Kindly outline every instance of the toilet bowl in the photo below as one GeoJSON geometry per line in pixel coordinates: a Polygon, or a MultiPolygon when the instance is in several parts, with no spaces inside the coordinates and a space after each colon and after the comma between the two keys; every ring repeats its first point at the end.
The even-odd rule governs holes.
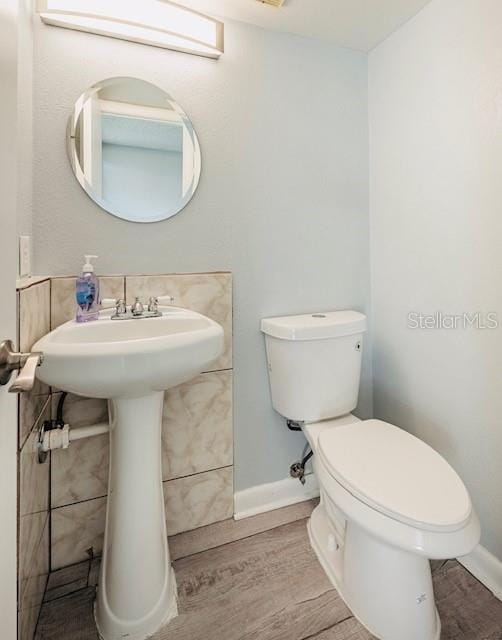
{"type": "Polygon", "coordinates": [[[360,420],[350,413],[357,403],[363,334],[366,328],[366,317],[354,311],[342,311],[262,320],[262,330],[265,334],[272,401],[275,409],[286,418],[300,425],[313,451],[313,467],[319,483],[321,498],[308,523],[311,544],[324,570],[352,612],[371,633],[381,640],[440,640],[441,626],[435,603],[429,560],[457,557],[470,553],[479,542],[480,526],[468,493],[461,479],[444,458],[425,443],[398,427],[379,420],[360,420]]]}
{"type": "Polygon", "coordinates": [[[308,526],[311,543],[325,571],[352,612],[375,636],[384,640],[435,640],[440,638],[440,621],[435,607],[429,560],[461,556],[471,551],[479,541],[479,523],[463,483],[448,463],[436,452],[424,443],[395,426],[375,420],[361,422],[352,416],[348,419],[328,421],[324,424],[305,425],[304,431],[314,452],[314,465],[321,489],[321,501],[313,513],[308,526]]]}

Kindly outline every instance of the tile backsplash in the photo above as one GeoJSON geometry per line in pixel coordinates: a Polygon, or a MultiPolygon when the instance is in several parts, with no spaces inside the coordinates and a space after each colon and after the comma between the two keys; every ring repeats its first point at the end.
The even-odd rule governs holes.
{"type": "Polygon", "coordinates": [[[163,415],[163,479],[168,480],[233,465],[232,385],[232,370],[227,370],[203,374],[184,384],[167,391],[165,397],[163,415]]]}
{"type": "Polygon", "coordinates": [[[141,276],[126,276],[125,283],[126,301],[129,305],[137,297],[144,301],[153,296],[170,295],[174,297],[174,305],[188,308],[203,314],[216,321],[223,327],[225,334],[224,350],[221,356],[213,365],[213,370],[232,369],[232,278],[230,273],[215,273],[211,274],[184,274],[141,276]]]}
{"type": "MultiPolygon", "coordinates": [[[[18,421],[19,446],[18,461],[19,477],[18,522],[18,635],[20,640],[32,640],[49,572],[50,516],[50,491],[49,486],[50,464],[39,465],[36,445],[40,426],[44,420],[50,418],[50,391],[47,386],[37,381],[32,391],[19,396],[18,421]]],[[[17,342],[21,351],[29,351],[35,342],[50,330],[50,282],[46,280],[18,291],[18,315],[17,342]]]]}
{"type": "MultiPolygon", "coordinates": [[[[51,289],[50,320],[52,330],[65,322],[75,317],[75,277],[59,277],[57,278],[52,278],[50,283],[51,289]]],[[[108,298],[121,299],[125,297],[125,278],[122,276],[104,276],[100,278],[100,292],[101,298],[108,298]]]]}
{"type": "MultiPolygon", "coordinates": [[[[225,332],[224,353],[207,372],[165,393],[162,448],[164,490],[168,534],[172,535],[229,518],[233,515],[232,346],[232,277],[230,273],[211,273],[100,277],[102,298],[126,298],[128,305],[137,295],[144,302],[151,296],[171,295],[175,297],[174,305],[199,311],[221,324],[225,332]]],[[[20,396],[19,419],[20,503],[19,574],[19,618],[20,640],[32,640],[48,573],[100,554],[102,550],[108,479],[108,436],[99,436],[73,442],[67,450],[52,451],[45,465],[38,465],[36,451],[38,429],[44,420],[55,416],[61,392],[37,382],[32,392],[20,396]]],[[[74,316],[75,277],[56,277],[22,283],[18,293],[19,343],[26,351],[43,335],[74,316]]],[[[64,402],[64,421],[73,426],[83,426],[107,420],[108,412],[106,401],[69,395],[64,402]]]]}
{"type": "MultiPolygon", "coordinates": [[[[19,291],[18,300],[18,344],[21,351],[29,352],[34,343],[50,331],[50,282],[46,281],[19,291]]],[[[19,432],[19,447],[22,448],[49,397],[49,388],[37,380],[33,389],[30,393],[21,394],[19,400],[20,427],[19,432]]]]}

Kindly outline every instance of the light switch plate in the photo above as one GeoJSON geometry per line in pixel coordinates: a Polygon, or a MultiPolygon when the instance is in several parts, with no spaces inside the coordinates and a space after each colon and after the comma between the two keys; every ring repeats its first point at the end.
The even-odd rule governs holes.
{"type": "Polygon", "coordinates": [[[19,236],[19,273],[20,277],[26,277],[31,275],[31,236],[19,236]]]}

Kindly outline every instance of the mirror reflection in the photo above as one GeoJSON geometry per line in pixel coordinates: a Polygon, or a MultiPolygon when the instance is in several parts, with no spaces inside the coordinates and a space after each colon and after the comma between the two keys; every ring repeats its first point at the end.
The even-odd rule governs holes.
{"type": "Polygon", "coordinates": [[[68,127],[68,151],[75,176],[88,195],[101,207],[115,216],[134,222],[154,222],[168,218],[179,212],[191,200],[199,181],[201,165],[200,149],[196,134],[190,121],[180,106],[165,92],[151,83],[133,78],[111,78],[98,83],[86,91],[77,101],[68,127]]]}

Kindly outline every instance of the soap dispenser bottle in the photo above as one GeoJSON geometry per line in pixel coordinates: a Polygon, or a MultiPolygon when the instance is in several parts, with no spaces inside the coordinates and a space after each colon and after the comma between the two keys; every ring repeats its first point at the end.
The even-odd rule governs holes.
{"type": "Polygon", "coordinates": [[[98,257],[94,255],[85,255],[85,263],[83,266],[81,275],[76,279],[76,300],[77,304],[76,319],[77,322],[85,322],[99,319],[99,314],[100,297],[99,292],[99,280],[94,272],[94,267],[90,261],[98,257]]]}

